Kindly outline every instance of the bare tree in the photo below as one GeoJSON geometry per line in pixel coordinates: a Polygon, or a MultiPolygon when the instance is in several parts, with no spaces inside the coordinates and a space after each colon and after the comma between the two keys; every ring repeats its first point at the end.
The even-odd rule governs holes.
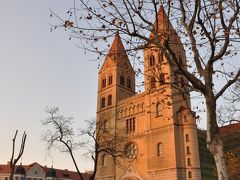
{"type": "Polygon", "coordinates": [[[86,140],[88,139],[91,141],[86,141],[84,144],[88,146],[89,149],[88,154],[89,152],[94,163],[94,168],[93,172],[92,177],[94,180],[97,171],[97,167],[99,162],[101,161],[103,156],[100,156],[106,154],[113,158],[113,163],[119,166],[122,166],[120,160],[119,162],[117,156],[121,159],[125,159],[124,147],[127,141],[127,138],[125,133],[126,132],[121,129],[116,130],[118,131],[114,131],[105,123],[107,122],[97,122],[97,125],[94,119],[90,120],[87,120],[87,128],[85,129],[81,129],[80,131],[80,135],[85,136],[85,135],[90,136],[90,140],[89,138],[82,138],[86,140]]]}
{"type": "Polygon", "coordinates": [[[240,81],[238,81],[233,87],[229,89],[228,93],[224,96],[224,100],[222,105],[218,108],[218,120],[219,124],[223,126],[226,125],[240,122],[240,88],[240,81]]]}
{"type": "Polygon", "coordinates": [[[24,151],[26,139],[27,135],[26,132],[23,133],[20,147],[19,152],[16,158],[14,158],[16,145],[16,140],[18,132],[18,130],[16,130],[14,137],[12,140],[12,153],[10,161],[10,174],[9,179],[12,180],[13,180],[15,169],[15,167],[17,163],[22,156],[24,151]]]}
{"type": "Polygon", "coordinates": [[[70,155],[72,160],[81,180],[84,180],[83,176],[78,167],[78,164],[73,153],[76,149],[80,149],[83,155],[86,150],[88,155],[89,153],[94,163],[93,174],[91,175],[91,179],[94,179],[97,171],[97,166],[100,160],[100,155],[104,153],[109,155],[115,159],[118,157],[124,158],[123,146],[124,146],[126,141],[126,137],[122,135],[122,131],[119,131],[119,134],[113,134],[108,128],[105,123],[99,123],[96,127],[96,123],[94,119],[86,121],[87,126],[79,129],[79,133],[75,136],[76,132],[72,127],[73,119],[72,117],[66,117],[60,114],[59,113],[59,107],[53,107],[51,108],[47,108],[46,112],[49,114],[49,117],[42,121],[42,125],[47,126],[49,125],[53,127],[49,129],[43,135],[43,139],[48,145],[48,150],[54,147],[59,149],[62,152],[68,152],[70,155]],[[79,139],[80,143],[75,143],[74,140],[75,138],[79,139]]]}
{"type": "Polygon", "coordinates": [[[70,155],[78,174],[81,180],[84,180],[83,176],[78,167],[75,157],[73,153],[73,150],[78,147],[78,144],[73,142],[74,132],[74,131],[72,127],[72,122],[73,118],[71,117],[66,117],[62,115],[59,114],[59,110],[57,106],[52,108],[47,108],[46,111],[49,115],[46,119],[42,121],[42,125],[44,126],[48,126],[48,125],[52,126],[52,129],[48,129],[44,135],[43,136],[43,140],[47,142],[48,144],[48,149],[50,149],[54,147],[58,148],[61,152],[68,152],[70,155]]]}
{"type": "Polygon", "coordinates": [[[217,113],[216,109],[217,103],[227,89],[239,79],[240,73],[239,65],[234,57],[238,54],[239,50],[240,34],[240,20],[239,16],[240,6],[240,0],[231,0],[227,1],[219,0],[214,1],[210,0],[187,1],[165,0],[87,0],[75,0],[73,8],[69,9],[67,18],[62,18],[53,12],[51,12],[51,16],[55,16],[60,20],[60,24],[52,26],[52,28],[62,27],[70,31],[70,36],[80,40],[80,47],[99,54],[99,59],[105,55],[109,46],[109,39],[118,31],[127,46],[127,53],[137,59],[141,59],[137,56],[136,51],[147,48],[155,48],[162,52],[170,67],[173,74],[183,76],[188,82],[188,89],[198,92],[200,96],[204,96],[207,116],[206,126],[207,128],[207,146],[215,160],[219,179],[228,179],[227,170],[222,146],[223,142],[220,136],[217,121],[217,113]],[[181,57],[185,55],[179,56],[176,47],[182,48],[186,51],[186,56],[187,64],[181,64],[181,57]],[[158,10],[160,6],[165,9],[164,18],[159,17],[158,10]],[[167,22],[166,27],[157,26],[163,21],[167,22]],[[165,21],[165,17],[171,21],[165,21]],[[176,38],[177,34],[181,39],[176,38]]]}

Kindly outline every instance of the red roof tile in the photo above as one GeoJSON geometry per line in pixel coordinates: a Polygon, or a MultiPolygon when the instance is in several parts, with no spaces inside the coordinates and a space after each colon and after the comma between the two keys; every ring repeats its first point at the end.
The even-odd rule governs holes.
{"type": "MultiPolygon", "coordinates": [[[[60,178],[64,178],[76,180],[80,180],[78,173],[73,171],[59,169],[55,169],[57,177],[60,178]]],[[[26,172],[32,167],[36,164],[37,164],[42,167],[44,172],[47,173],[50,168],[51,170],[51,167],[46,167],[42,166],[39,164],[35,162],[29,165],[23,165],[26,171],[26,172]]],[[[0,165],[0,174],[9,174],[10,172],[10,166],[8,165],[0,165]]],[[[85,180],[88,180],[91,175],[91,174],[86,173],[82,173],[83,176],[85,180]]]]}
{"type": "Polygon", "coordinates": [[[222,135],[229,134],[235,132],[240,132],[240,123],[235,123],[237,124],[232,124],[225,126],[224,126],[220,128],[219,127],[220,132],[222,135]]]}

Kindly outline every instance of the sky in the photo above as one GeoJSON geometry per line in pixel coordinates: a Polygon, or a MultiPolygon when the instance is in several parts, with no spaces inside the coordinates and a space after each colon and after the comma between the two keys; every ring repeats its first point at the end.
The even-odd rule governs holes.
{"type": "MultiPolygon", "coordinates": [[[[72,1],[67,0],[0,0],[0,20],[1,24],[0,33],[0,123],[0,164],[6,164],[10,159],[12,147],[12,139],[17,128],[19,130],[18,143],[20,143],[22,133],[26,130],[27,134],[26,148],[21,161],[24,164],[29,164],[35,162],[45,165],[64,169],[75,170],[70,158],[68,154],[63,154],[56,151],[49,153],[46,148],[46,144],[41,139],[41,135],[45,130],[40,121],[48,117],[45,112],[46,106],[58,106],[64,115],[74,117],[76,127],[81,127],[85,119],[90,119],[94,117],[96,112],[97,86],[97,62],[91,61],[90,55],[85,55],[83,51],[77,47],[77,41],[69,40],[68,33],[61,30],[50,32],[50,24],[55,22],[50,16],[49,8],[60,14],[66,11],[72,5],[72,1]]],[[[83,157],[77,155],[80,168],[83,171],[91,169],[91,164],[83,157]]]]}

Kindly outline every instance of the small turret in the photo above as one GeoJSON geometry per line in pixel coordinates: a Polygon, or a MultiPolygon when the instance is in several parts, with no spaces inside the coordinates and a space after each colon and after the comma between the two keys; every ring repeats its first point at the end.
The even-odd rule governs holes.
{"type": "Polygon", "coordinates": [[[21,163],[16,169],[15,171],[15,175],[25,176],[26,174],[26,172],[24,167],[21,163]]]}
{"type": "Polygon", "coordinates": [[[46,179],[51,180],[57,179],[56,178],[56,172],[54,168],[53,169],[53,165],[48,171],[46,175],[46,179]]]}

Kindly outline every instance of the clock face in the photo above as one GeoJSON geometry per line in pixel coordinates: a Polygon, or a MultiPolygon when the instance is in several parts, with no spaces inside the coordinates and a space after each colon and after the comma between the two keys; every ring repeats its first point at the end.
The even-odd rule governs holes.
{"type": "Polygon", "coordinates": [[[130,160],[132,160],[136,158],[138,153],[138,149],[137,144],[133,142],[130,142],[126,144],[125,149],[125,156],[130,160]]]}

